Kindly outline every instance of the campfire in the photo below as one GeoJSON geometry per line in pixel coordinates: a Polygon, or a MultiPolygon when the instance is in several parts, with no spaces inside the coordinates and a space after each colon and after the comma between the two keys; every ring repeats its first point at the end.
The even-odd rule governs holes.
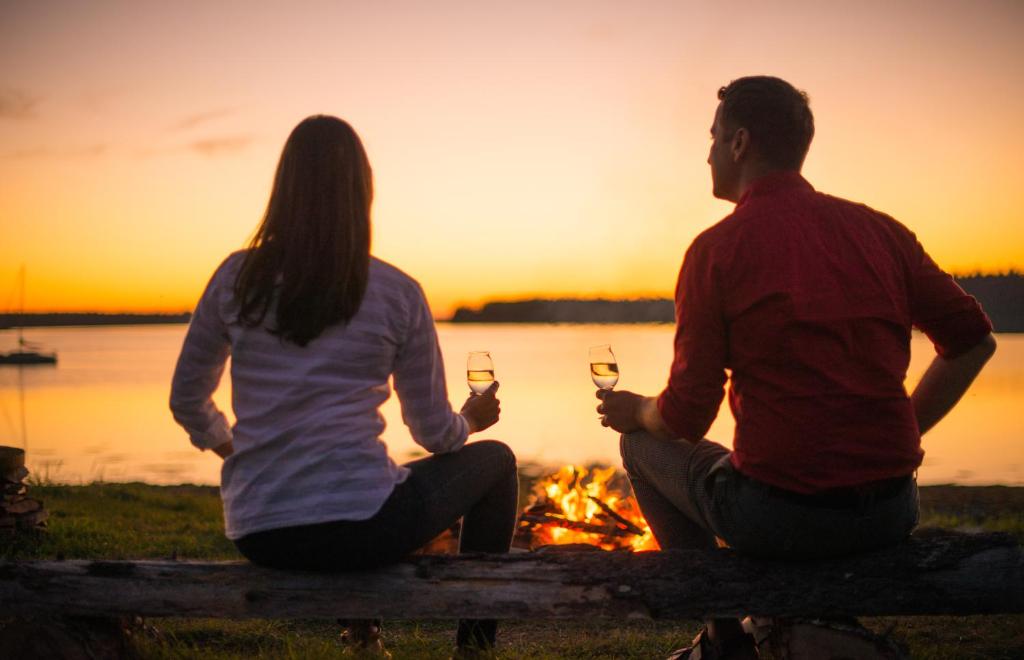
{"type": "MultiPolygon", "coordinates": [[[[635,551],[660,549],[634,499],[630,496],[627,478],[613,467],[603,468],[566,465],[552,475],[537,479],[520,517],[512,546],[525,550],[533,550],[544,546],[577,544],[594,546],[607,550],[625,549],[635,551]]],[[[457,554],[460,522],[456,522],[452,527],[418,550],[417,554],[457,554]]]]}
{"type": "Polygon", "coordinates": [[[532,549],[545,545],[590,544],[604,549],[657,550],[658,546],[634,499],[628,495],[628,484],[623,475],[616,473],[615,467],[587,469],[581,466],[566,465],[554,474],[538,481],[520,518],[516,541],[517,546],[532,549]]]}

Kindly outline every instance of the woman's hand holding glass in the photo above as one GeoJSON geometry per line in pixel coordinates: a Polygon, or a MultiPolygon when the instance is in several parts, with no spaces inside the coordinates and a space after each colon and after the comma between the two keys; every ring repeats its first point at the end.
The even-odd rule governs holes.
{"type": "Polygon", "coordinates": [[[498,385],[494,378],[494,368],[492,359],[487,351],[474,351],[469,354],[467,365],[467,381],[472,393],[463,406],[461,412],[469,425],[469,432],[473,433],[488,428],[497,422],[500,416],[500,402],[496,397],[498,385]]]}
{"type": "Polygon", "coordinates": [[[500,384],[495,380],[482,394],[472,393],[462,407],[461,413],[469,425],[469,433],[474,433],[488,428],[496,423],[500,416],[500,400],[495,396],[500,384]]]}

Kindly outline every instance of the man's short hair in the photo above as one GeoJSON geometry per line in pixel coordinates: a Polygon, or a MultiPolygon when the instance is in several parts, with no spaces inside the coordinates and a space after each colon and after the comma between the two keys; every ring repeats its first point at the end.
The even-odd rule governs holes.
{"type": "Polygon", "coordinates": [[[754,149],[769,165],[785,169],[799,169],[802,165],[814,134],[814,121],[809,105],[808,95],[780,78],[766,76],[751,76],[733,80],[730,84],[719,89],[718,97],[721,102],[720,122],[730,134],[741,127],[747,129],[754,149]]]}

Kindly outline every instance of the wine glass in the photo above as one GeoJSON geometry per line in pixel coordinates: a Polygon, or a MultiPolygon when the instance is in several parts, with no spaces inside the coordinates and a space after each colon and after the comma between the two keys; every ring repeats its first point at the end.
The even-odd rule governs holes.
{"type": "Polygon", "coordinates": [[[467,379],[470,389],[476,394],[483,394],[491,385],[494,381],[494,368],[492,359],[488,351],[475,351],[469,353],[467,365],[467,379]]]}
{"type": "Polygon", "coordinates": [[[609,344],[590,347],[589,352],[590,367],[592,379],[596,386],[602,390],[612,390],[618,381],[619,373],[617,362],[609,344]]]}

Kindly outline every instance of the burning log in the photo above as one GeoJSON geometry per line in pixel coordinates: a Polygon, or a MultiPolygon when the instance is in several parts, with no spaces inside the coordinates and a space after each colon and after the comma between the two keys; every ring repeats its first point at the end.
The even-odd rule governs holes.
{"type": "Polygon", "coordinates": [[[580,521],[570,520],[554,514],[548,513],[541,514],[525,513],[520,516],[520,521],[542,525],[550,525],[566,529],[593,534],[616,536],[631,536],[634,532],[610,524],[597,524],[580,521]]]}
{"type": "Polygon", "coordinates": [[[646,532],[629,520],[619,514],[601,499],[594,496],[589,496],[590,500],[595,502],[605,513],[621,524],[626,531],[637,536],[643,536],[646,532]]]}
{"type": "Polygon", "coordinates": [[[535,485],[530,503],[522,513],[515,546],[526,550],[548,545],[589,544],[607,550],[622,549],[645,550],[658,549],[654,539],[634,500],[628,496],[628,487],[614,467],[590,469],[569,465],[535,485]]]}

